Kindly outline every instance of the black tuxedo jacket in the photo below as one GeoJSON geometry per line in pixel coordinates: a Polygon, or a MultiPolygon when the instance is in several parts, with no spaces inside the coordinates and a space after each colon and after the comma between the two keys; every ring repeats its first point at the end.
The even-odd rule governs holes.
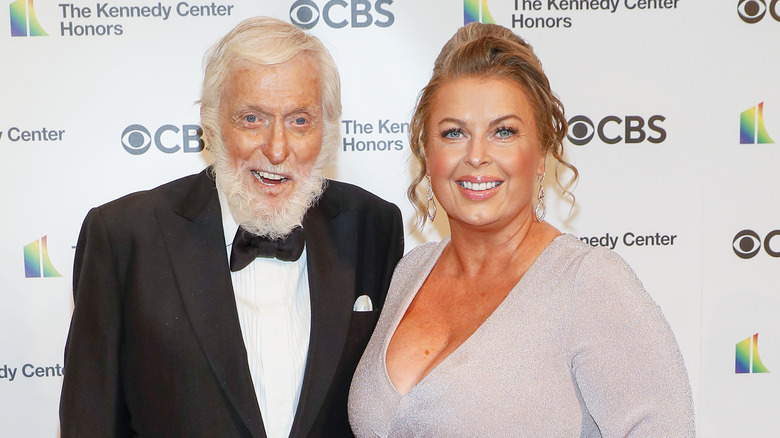
{"type": "MultiPolygon", "coordinates": [[[[263,422],[253,387],[240,328],[228,264],[218,196],[209,168],[199,174],[189,176],[149,191],[132,194],[92,210],[85,219],[77,245],[74,268],[74,311],[65,352],[65,370],[60,409],[61,437],[265,437],[263,422]]],[[[330,181],[320,201],[308,211],[303,221],[311,296],[311,337],[300,399],[290,437],[330,437],[351,436],[346,413],[347,396],[352,375],[375,325],[395,266],[403,251],[403,229],[398,207],[352,185],[330,181]],[[374,305],[374,312],[352,312],[356,297],[369,294],[374,305]]]]}

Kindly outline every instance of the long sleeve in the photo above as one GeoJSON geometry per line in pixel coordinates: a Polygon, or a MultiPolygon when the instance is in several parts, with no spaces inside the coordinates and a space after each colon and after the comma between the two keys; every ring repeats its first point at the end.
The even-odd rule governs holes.
{"type": "Polygon", "coordinates": [[[127,411],[123,400],[120,373],[120,346],[122,334],[121,313],[121,287],[111,249],[110,237],[98,210],[93,208],[87,216],[81,230],[75,254],[73,289],[75,307],[65,351],[65,369],[60,407],[61,437],[120,437],[131,436],[127,411]]]}
{"type": "Polygon", "coordinates": [[[572,373],[587,408],[604,437],[693,437],[695,433],[692,399],[685,366],[673,334],[660,309],[653,301],[629,266],[615,252],[593,251],[583,259],[574,283],[570,323],[568,329],[572,373]]]}

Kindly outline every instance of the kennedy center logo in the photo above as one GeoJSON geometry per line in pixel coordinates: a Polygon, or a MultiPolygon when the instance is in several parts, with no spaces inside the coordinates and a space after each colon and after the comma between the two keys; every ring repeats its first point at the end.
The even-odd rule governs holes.
{"type": "Polygon", "coordinates": [[[764,101],[757,105],[741,113],[740,120],[740,144],[770,144],[774,143],[767,132],[764,125],[763,108],[764,101]]]}
{"type": "Polygon", "coordinates": [[[464,25],[474,22],[496,24],[488,9],[487,0],[464,0],[464,25]]]}
{"type": "Polygon", "coordinates": [[[33,0],[18,0],[10,4],[10,16],[11,34],[13,37],[24,36],[48,36],[39,23],[35,14],[33,4],[33,0]]]}
{"type": "Polygon", "coordinates": [[[24,247],[25,278],[58,277],[62,276],[54,267],[49,257],[47,242],[47,235],[25,246],[24,247]]]}
{"type": "Polygon", "coordinates": [[[769,373],[769,371],[763,364],[760,359],[758,349],[758,332],[751,336],[736,344],[736,350],[735,373],[739,374],[750,373],[769,373]]]}

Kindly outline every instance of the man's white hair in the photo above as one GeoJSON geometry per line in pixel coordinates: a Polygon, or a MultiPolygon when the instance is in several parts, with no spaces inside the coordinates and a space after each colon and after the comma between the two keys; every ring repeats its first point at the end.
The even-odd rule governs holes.
{"type": "Polygon", "coordinates": [[[269,17],[253,17],[243,21],[209,49],[204,58],[204,78],[200,103],[201,122],[205,146],[213,154],[217,186],[228,196],[230,210],[237,222],[248,231],[273,238],[285,235],[299,223],[308,208],[315,203],[325,186],[324,169],[339,146],[341,113],[340,80],[336,65],[326,48],[316,37],[307,34],[291,24],[269,17]],[[239,174],[230,164],[220,127],[220,102],[226,81],[234,68],[247,65],[272,66],[281,64],[301,55],[308,56],[319,69],[323,117],[323,142],[320,153],[310,175],[301,175],[282,164],[269,171],[291,174],[296,182],[296,189],[282,206],[272,207],[264,204],[242,181],[239,174]]]}

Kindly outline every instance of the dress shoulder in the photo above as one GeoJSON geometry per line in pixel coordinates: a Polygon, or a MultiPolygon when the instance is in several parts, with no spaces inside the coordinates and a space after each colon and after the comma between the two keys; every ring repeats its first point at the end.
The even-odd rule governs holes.
{"type": "Polygon", "coordinates": [[[570,296],[566,335],[568,354],[571,362],[572,374],[591,415],[604,436],[654,437],[659,436],[691,437],[694,433],[692,401],[690,386],[684,362],[674,335],[660,308],[651,297],[634,271],[620,255],[609,249],[571,242],[572,246],[580,246],[567,288],[570,296]]]}
{"type": "Polygon", "coordinates": [[[417,284],[421,282],[421,277],[426,276],[437,260],[446,242],[429,242],[421,244],[410,251],[396,265],[388,292],[386,306],[390,306],[394,311],[400,308],[409,295],[416,294],[418,289],[417,284]]]}
{"type": "Polygon", "coordinates": [[[408,252],[401,260],[396,270],[397,271],[409,269],[416,266],[418,267],[434,257],[437,259],[446,243],[446,241],[442,241],[438,242],[426,242],[419,245],[408,252]]]}

